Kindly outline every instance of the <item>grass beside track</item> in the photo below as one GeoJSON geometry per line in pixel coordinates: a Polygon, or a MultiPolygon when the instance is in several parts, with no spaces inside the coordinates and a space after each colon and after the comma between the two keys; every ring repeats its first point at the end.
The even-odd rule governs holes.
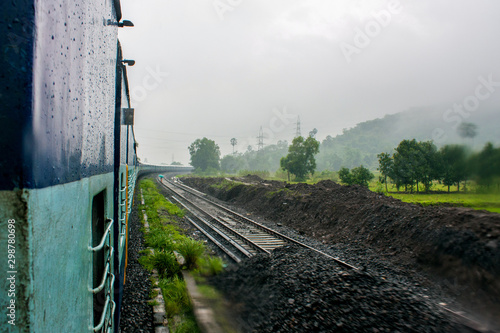
{"type": "Polygon", "coordinates": [[[148,217],[149,232],[145,232],[145,244],[153,249],[153,253],[149,250],[145,250],[143,255],[138,261],[149,270],[156,269],[160,277],[159,286],[162,290],[170,332],[183,333],[195,333],[200,331],[197,325],[184,281],[180,273],[181,269],[188,269],[199,275],[213,275],[222,271],[224,264],[220,258],[207,256],[203,242],[197,241],[184,235],[175,218],[184,217],[184,211],[168,201],[158,192],[155,182],[150,179],[140,181],[139,187],[143,193],[145,204],[138,207],[140,211],[145,210],[148,217]],[[174,251],[181,254],[185,258],[186,262],[182,268],[178,263],[174,251]]]}

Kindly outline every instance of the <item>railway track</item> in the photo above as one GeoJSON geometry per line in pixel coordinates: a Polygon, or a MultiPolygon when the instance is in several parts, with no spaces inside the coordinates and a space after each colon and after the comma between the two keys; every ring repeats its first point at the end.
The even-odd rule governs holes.
{"type": "MultiPolygon", "coordinates": [[[[237,263],[245,257],[251,257],[258,253],[269,253],[276,248],[288,244],[295,244],[325,256],[344,268],[356,270],[360,269],[328,254],[291,238],[254,221],[213,201],[205,194],[185,185],[176,178],[171,179],[160,178],[156,180],[173,195],[170,197],[192,214],[192,218],[188,217],[189,221],[201,232],[237,263]]],[[[467,314],[449,308],[443,304],[439,304],[443,311],[454,317],[456,321],[464,327],[464,332],[499,333],[498,331],[492,330],[468,317],[467,314]]]]}
{"type": "Polygon", "coordinates": [[[181,183],[178,179],[171,180],[163,178],[158,178],[157,181],[172,193],[172,199],[176,201],[191,213],[197,221],[190,220],[193,225],[206,235],[210,235],[211,240],[217,240],[219,247],[238,263],[244,257],[250,257],[258,253],[265,253],[269,254],[275,248],[288,244],[294,244],[318,253],[327,257],[342,267],[355,270],[359,270],[359,268],[354,266],[328,254],[289,237],[267,227],[225,207],[208,199],[206,195],[181,183]],[[221,237],[225,241],[218,241],[221,237]],[[229,243],[229,246],[225,246],[224,243],[229,243]]]}

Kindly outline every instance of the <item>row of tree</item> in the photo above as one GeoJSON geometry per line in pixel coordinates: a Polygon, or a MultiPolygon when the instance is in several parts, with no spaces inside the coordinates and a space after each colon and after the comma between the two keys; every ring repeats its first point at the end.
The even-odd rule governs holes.
{"type": "Polygon", "coordinates": [[[493,184],[496,180],[500,180],[500,148],[494,148],[491,143],[486,144],[482,151],[473,154],[465,145],[447,145],[438,150],[432,141],[418,141],[414,140],[402,140],[393,154],[384,153],[378,154],[379,164],[379,170],[381,174],[381,182],[385,183],[386,189],[389,177],[398,189],[403,187],[412,191],[415,186],[419,192],[419,184],[423,185],[426,191],[430,190],[434,181],[441,181],[450,191],[450,186],[456,185],[459,191],[461,182],[465,182],[470,179],[474,179],[478,185],[488,187],[493,184]]]}
{"type": "MultiPolygon", "coordinates": [[[[427,192],[431,187],[434,181],[438,181],[449,187],[455,185],[460,191],[460,184],[471,179],[475,180],[478,185],[488,187],[496,183],[500,186],[500,148],[495,148],[490,142],[479,152],[473,153],[464,145],[447,145],[438,150],[432,141],[418,141],[414,140],[402,140],[392,154],[384,153],[378,154],[379,168],[381,175],[380,182],[385,183],[386,191],[389,178],[395,184],[398,190],[402,187],[406,190],[413,190],[415,186],[419,192],[421,184],[427,192]]],[[[191,165],[199,172],[213,173],[221,170],[225,172],[232,173],[242,170],[252,170],[275,171],[278,164],[288,175],[293,174],[298,181],[305,180],[309,174],[314,174],[316,167],[315,155],[319,152],[320,144],[311,134],[308,138],[296,137],[290,146],[285,142],[280,142],[276,145],[270,145],[258,151],[248,151],[243,154],[226,155],[221,161],[219,146],[212,140],[206,138],[198,139],[189,146],[189,151],[191,155],[191,165]],[[258,168],[259,165],[267,165],[269,168],[258,168]]],[[[361,166],[350,170],[343,167],[339,170],[339,176],[341,181],[346,184],[358,184],[366,186],[373,176],[366,167],[361,166]]]]}
{"type": "MultiPolygon", "coordinates": [[[[288,172],[288,178],[290,181],[290,174],[294,175],[296,180],[302,181],[306,178],[308,174],[313,174],[316,169],[316,162],[314,157],[319,151],[319,142],[311,135],[306,138],[299,136],[295,138],[289,147],[287,141],[281,141],[276,145],[270,145],[258,151],[249,150],[243,154],[234,153],[231,155],[226,155],[221,161],[219,146],[212,140],[205,138],[196,140],[188,147],[191,157],[191,164],[198,173],[213,173],[219,170],[230,173],[234,173],[240,170],[250,170],[275,171],[278,163],[283,171],[288,172]]],[[[231,143],[237,143],[233,139],[231,143]]]]}

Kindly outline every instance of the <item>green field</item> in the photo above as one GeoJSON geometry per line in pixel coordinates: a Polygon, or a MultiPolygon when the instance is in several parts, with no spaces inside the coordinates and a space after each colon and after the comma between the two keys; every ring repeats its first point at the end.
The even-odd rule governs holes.
{"type": "Polygon", "coordinates": [[[432,205],[448,205],[462,207],[468,207],[480,210],[486,210],[491,212],[500,213],[500,194],[490,194],[454,192],[448,193],[431,193],[427,194],[423,193],[398,193],[390,192],[385,194],[401,200],[404,202],[417,203],[427,206],[432,205]]]}

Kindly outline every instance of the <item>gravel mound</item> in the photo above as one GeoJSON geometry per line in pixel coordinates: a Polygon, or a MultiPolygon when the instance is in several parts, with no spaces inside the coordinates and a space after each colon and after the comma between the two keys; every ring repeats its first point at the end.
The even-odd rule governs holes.
{"type": "Polygon", "coordinates": [[[275,249],[271,256],[257,255],[211,279],[211,283],[225,294],[240,310],[239,320],[242,331],[267,332],[457,332],[461,330],[441,313],[438,308],[417,297],[406,288],[362,272],[346,271],[327,258],[305,249],[292,246],[275,249]]]}
{"type": "Polygon", "coordinates": [[[137,203],[140,202],[140,195],[137,190],[134,202],[134,206],[129,218],[128,263],[126,274],[126,282],[124,286],[120,318],[120,332],[125,333],[129,332],[134,333],[142,332],[147,333],[154,333],[153,322],[153,315],[152,306],[148,305],[149,295],[151,288],[150,273],[137,261],[141,255],[140,251],[144,249],[144,243],[143,234],[140,230],[142,226],[137,208],[137,203]]]}
{"type": "Polygon", "coordinates": [[[358,186],[343,186],[328,180],[314,185],[302,184],[287,184],[282,182],[258,180],[255,175],[247,181],[245,177],[233,179],[252,185],[239,184],[226,188],[211,186],[222,182],[217,178],[182,178],[184,183],[264,218],[280,223],[306,237],[310,237],[332,246],[365,246],[391,261],[398,267],[410,267],[424,272],[451,291],[465,307],[494,321],[498,319],[500,308],[500,214],[463,208],[443,207],[423,207],[419,205],[405,203],[358,186]]]}

